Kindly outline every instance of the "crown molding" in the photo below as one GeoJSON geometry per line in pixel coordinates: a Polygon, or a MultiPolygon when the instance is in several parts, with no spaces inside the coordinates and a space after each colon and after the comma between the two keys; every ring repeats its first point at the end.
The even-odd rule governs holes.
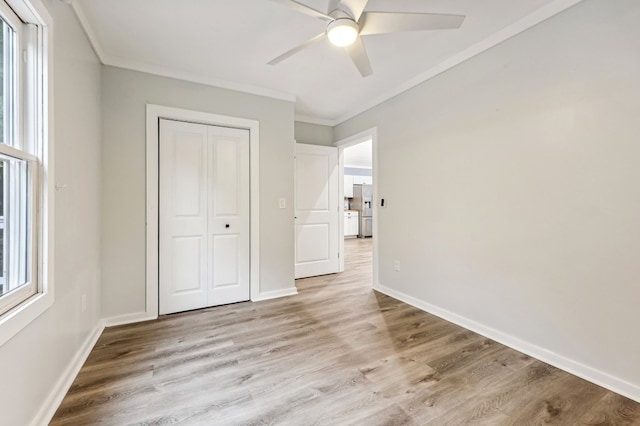
{"type": "Polygon", "coordinates": [[[141,62],[124,59],[109,55],[106,55],[102,64],[110,66],[171,78],[210,86],[223,89],[235,91],[247,94],[260,96],[295,103],[297,98],[293,95],[285,92],[244,84],[231,82],[224,80],[212,78],[183,71],[177,71],[164,67],[152,65],[141,62]]]}
{"type": "Polygon", "coordinates": [[[340,123],[335,120],[330,120],[317,117],[295,114],[295,121],[300,122],[325,126],[333,127],[340,123]]]}
{"type": "Polygon", "coordinates": [[[280,91],[266,88],[222,80],[186,72],[173,70],[163,67],[148,64],[141,62],[128,60],[107,54],[100,43],[95,31],[90,22],[83,8],[79,2],[72,2],[71,6],[75,13],[93,49],[101,63],[105,65],[126,69],[197,83],[229,90],[291,102],[295,103],[296,99],[295,95],[280,91]]]}
{"type": "MultiPolygon", "coordinates": [[[[362,104],[355,109],[335,119],[330,119],[305,115],[295,115],[295,121],[326,126],[334,127],[396,96],[401,94],[418,85],[433,78],[471,58],[578,4],[584,0],[555,0],[475,44],[452,56],[413,78],[375,98],[371,101],[362,104]]],[[[296,103],[296,95],[271,89],[222,80],[185,72],[116,57],[106,54],[99,42],[95,32],[86,16],[83,8],[79,2],[73,2],[71,6],[75,12],[86,34],[93,49],[101,62],[106,65],[213,86],[225,89],[292,102],[296,103]]]]}
{"type": "Polygon", "coordinates": [[[452,56],[435,66],[369,102],[365,103],[354,110],[341,116],[335,120],[336,125],[340,124],[428,80],[497,45],[556,15],[584,0],[555,0],[477,43],[452,56]]]}
{"type": "Polygon", "coordinates": [[[83,7],[79,2],[73,2],[69,4],[76,15],[88,39],[90,44],[101,63],[105,63],[104,59],[105,55],[104,51],[101,46],[99,42],[95,32],[93,28],[90,24],[83,7]]]}

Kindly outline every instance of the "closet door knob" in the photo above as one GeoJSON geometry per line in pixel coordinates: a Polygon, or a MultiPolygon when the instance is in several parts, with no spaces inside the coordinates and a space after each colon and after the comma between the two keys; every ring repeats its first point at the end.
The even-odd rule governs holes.
{"type": "Polygon", "coordinates": [[[230,224],[226,224],[225,227],[226,228],[230,228],[230,224]]]}

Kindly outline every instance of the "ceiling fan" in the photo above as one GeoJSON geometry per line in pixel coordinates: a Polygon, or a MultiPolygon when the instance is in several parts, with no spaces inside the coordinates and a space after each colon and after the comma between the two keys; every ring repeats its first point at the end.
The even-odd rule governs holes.
{"type": "Polygon", "coordinates": [[[326,21],[327,25],[326,31],[289,50],[267,63],[274,66],[307,47],[328,38],[333,45],[344,48],[363,77],[372,75],[372,68],[361,37],[362,36],[400,32],[445,29],[458,29],[466,17],[462,15],[419,13],[363,12],[369,0],[330,0],[328,13],[324,13],[294,0],[272,0],[304,14],[326,21]]]}

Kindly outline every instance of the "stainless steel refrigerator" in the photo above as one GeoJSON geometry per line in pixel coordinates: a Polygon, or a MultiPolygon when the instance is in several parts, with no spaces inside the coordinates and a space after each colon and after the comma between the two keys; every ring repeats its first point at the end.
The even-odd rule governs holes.
{"type": "Polygon", "coordinates": [[[353,186],[353,197],[351,203],[351,208],[359,211],[359,218],[360,222],[358,238],[372,237],[372,217],[373,195],[373,186],[365,184],[358,184],[353,186]]]}

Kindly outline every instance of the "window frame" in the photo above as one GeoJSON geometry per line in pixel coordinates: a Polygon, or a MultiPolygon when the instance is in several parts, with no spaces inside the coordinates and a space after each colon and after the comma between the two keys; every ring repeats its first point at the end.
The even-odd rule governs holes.
{"type": "MultiPolygon", "coordinates": [[[[26,235],[24,239],[28,253],[24,253],[15,260],[13,256],[6,256],[18,251],[14,249],[22,246],[13,247],[10,251],[4,253],[4,263],[10,263],[9,268],[17,270],[29,268],[27,274],[28,279],[26,283],[21,285],[0,298],[0,317],[39,292],[37,269],[37,243],[38,227],[37,212],[39,187],[38,180],[38,158],[33,155],[0,143],[0,156],[9,157],[19,161],[24,161],[26,165],[25,176],[19,176],[25,179],[26,193],[19,194],[26,199],[14,200],[10,203],[5,203],[5,229],[4,242],[9,241],[11,246],[16,245],[15,241],[22,240],[22,235],[26,235]],[[27,203],[29,215],[25,217],[21,215],[22,202],[27,203]],[[17,220],[12,217],[18,216],[17,220]]],[[[22,182],[15,182],[9,181],[9,185],[14,187],[9,193],[20,191],[19,187],[22,182]]],[[[5,280],[5,284],[10,284],[5,280]]]]}
{"type": "Polygon", "coordinates": [[[38,48],[33,46],[36,28],[20,19],[4,1],[0,1],[0,18],[3,22],[4,40],[4,60],[6,73],[3,80],[3,101],[7,107],[7,98],[13,105],[9,108],[4,108],[4,143],[0,143],[0,153],[3,157],[25,162],[25,169],[22,174],[14,162],[6,162],[4,168],[4,178],[12,177],[6,181],[5,190],[3,244],[3,269],[12,273],[4,277],[4,287],[16,287],[0,297],[0,315],[4,314],[38,293],[42,289],[38,286],[37,263],[37,236],[41,230],[37,220],[38,195],[40,190],[37,179],[39,163],[39,143],[31,140],[36,134],[30,128],[36,122],[34,104],[35,90],[32,69],[36,67],[33,52],[38,48]],[[25,283],[18,283],[14,276],[25,270],[25,283]],[[11,37],[7,37],[10,33],[4,26],[10,27],[13,33],[11,37]],[[23,209],[29,214],[25,218],[23,209]]]}
{"type": "Polygon", "coordinates": [[[53,21],[42,0],[0,0],[0,9],[6,22],[6,8],[13,12],[20,22],[22,30],[21,38],[24,43],[19,47],[16,62],[21,63],[25,60],[29,62],[29,66],[17,73],[19,93],[17,98],[19,117],[16,130],[20,132],[17,136],[27,151],[9,146],[0,147],[4,155],[23,160],[27,163],[27,177],[32,181],[26,185],[34,189],[29,191],[30,215],[26,220],[32,223],[29,239],[32,247],[31,252],[30,275],[33,287],[16,306],[0,315],[0,347],[51,307],[54,301],[53,268],[53,234],[54,188],[52,107],[49,103],[53,94],[51,75],[53,52],[52,46],[53,34],[53,21]]]}

